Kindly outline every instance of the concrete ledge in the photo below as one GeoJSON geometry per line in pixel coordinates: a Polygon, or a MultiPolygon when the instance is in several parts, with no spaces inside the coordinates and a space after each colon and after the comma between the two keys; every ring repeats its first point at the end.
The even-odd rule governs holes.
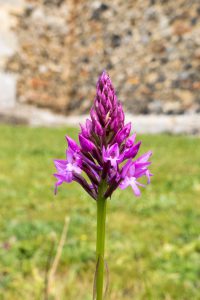
{"type": "MultiPolygon", "coordinates": [[[[135,115],[126,114],[126,122],[132,122],[133,126],[133,130],[139,133],[148,133],[152,134],[161,133],[184,134],[193,134],[200,135],[200,114],[175,115],[171,116],[165,115],[135,115]]],[[[65,116],[54,113],[48,109],[42,109],[29,105],[18,104],[14,107],[10,108],[0,107],[0,123],[20,124],[24,124],[35,127],[39,126],[50,127],[73,126],[78,126],[78,124],[84,122],[88,115],[76,116],[65,116]]]]}

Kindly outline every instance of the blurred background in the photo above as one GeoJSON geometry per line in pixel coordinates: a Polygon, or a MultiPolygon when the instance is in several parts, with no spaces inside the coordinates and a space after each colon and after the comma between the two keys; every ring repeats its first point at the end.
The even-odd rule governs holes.
{"type": "Polygon", "coordinates": [[[0,298],[4,300],[26,299],[91,300],[95,258],[96,205],[76,184],[62,186],[57,197],[53,197],[54,173],[53,158],[64,158],[65,148],[65,133],[77,140],[78,130],[76,126],[88,114],[94,98],[96,81],[104,68],[110,74],[119,99],[123,104],[128,119],[131,120],[143,143],[141,154],[150,149],[154,152],[152,170],[155,175],[151,186],[144,190],[141,200],[135,199],[131,190],[117,192],[109,204],[107,225],[108,229],[106,255],[111,275],[108,299],[115,300],[127,299],[144,300],[199,300],[200,252],[200,155],[200,2],[196,0],[126,0],[103,1],[79,0],[0,0],[0,135],[1,139],[0,158],[0,298]],[[61,253],[53,276],[54,257],[61,249],[61,253]],[[59,240],[64,229],[63,245],[59,247],[59,240]]]}
{"type": "Polygon", "coordinates": [[[196,113],[200,112],[200,16],[200,2],[195,0],[161,1],[152,0],[138,1],[104,1],[52,0],[5,1],[1,0],[3,28],[5,22],[9,23],[14,31],[14,37],[4,37],[4,48],[2,39],[1,51],[10,56],[5,65],[6,71],[17,75],[16,100],[20,103],[31,103],[38,106],[51,108],[55,111],[65,114],[75,113],[80,114],[88,112],[94,97],[94,88],[97,77],[105,68],[114,80],[119,99],[123,102],[128,111],[135,114],[175,114],[196,113]],[[2,7],[10,8],[12,16],[7,15],[7,21],[2,7]]]}

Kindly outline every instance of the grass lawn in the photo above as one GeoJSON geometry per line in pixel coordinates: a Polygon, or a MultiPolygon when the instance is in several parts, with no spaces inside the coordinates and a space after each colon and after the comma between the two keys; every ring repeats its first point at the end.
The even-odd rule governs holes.
{"type": "MultiPolygon", "coordinates": [[[[60,237],[66,215],[70,218],[68,233],[54,281],[52,287],[52,299],[61,300],[91,300],[95,262],[96,209],[96,205],[77,184],[64,185],[59,188],[58,196],[54,197],[53,192],[55,180],[52,174],[55,170],[52,162],[53,158],[64,158],[64,154],[66,145],[64,135],[68,134],[75,138],[78,130],[72,129],[55,129],[35,128],[0,126],[1,145],[0,150],[0,300],[39,300],[44,299],[44,283],[45,271],[49,255],[53,242],[57,243],[60,237]]],[[[162,135],[150,136],[144,135],[137,138],[143,141],[140,154],[149,149],[153,150],[153,164],[151,170],[155,175],[152,179],[152,184],[142,192],[142,196],[139,200],[134,197],[131,188],[124,191],[116,191],[112,199],[108,204],[107,232],[106,241],[106,257],[110,271],[109,300],[200,300],[200,183],[200,139],[196,137],[162,135]]]]}

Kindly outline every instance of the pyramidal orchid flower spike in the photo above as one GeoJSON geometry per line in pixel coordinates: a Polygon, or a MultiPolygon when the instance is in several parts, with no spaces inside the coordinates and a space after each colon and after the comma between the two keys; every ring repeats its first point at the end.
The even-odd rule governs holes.
{"type": "Polygon", "coordinates": [[[79,183],[83,188],[97,203],[97,236],[96,253],[97,265],[95,279],[95,292],[94,299],[103,300],[104,255],[105,233],[106,206],[107,200],[117,188],[124,189],[130,186],[137,198],[141,193],[140,188],[146,186],[138,181],[142,177],[146,177],[148,185],[152,175],[148,168],[151,163],[149,162],[152,152],[150,151],[137,158],[136,157],[142,142],[136,142],[136,134],[130,135],[131,129],[131,123],[125,124],[125,119],[123,109],[121,104],[117,99],[114,88],[108,74],[104,71],[97,82],[96,93],[93,106],[90,111],[90,119],[86,120],[85,124],[80,125],[79,142],[80,146],[72,139],[68,136],[66,136],[68,147],[65,160],[56,159],[54,162],[57,171],[54,175],[57,180],[55,187],[55,194],[60,184],[75,181],[79,183]]]}

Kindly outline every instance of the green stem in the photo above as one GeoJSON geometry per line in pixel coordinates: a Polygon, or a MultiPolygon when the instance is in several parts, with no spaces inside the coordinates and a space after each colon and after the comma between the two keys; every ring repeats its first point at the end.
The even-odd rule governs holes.
{"type": "Polygon", "coordinates": [[[96,252],[97,265],[96,280],[96,300],[102,300],[103,298],[103,291],[104,271],[104,258],[105,238],[105,233],[106,213],[106,206],[107,200],[103,197],[104,191],[104,184],[102,183],[99,189],[99,195],[97,201],[97,231],[96,252]]]}

